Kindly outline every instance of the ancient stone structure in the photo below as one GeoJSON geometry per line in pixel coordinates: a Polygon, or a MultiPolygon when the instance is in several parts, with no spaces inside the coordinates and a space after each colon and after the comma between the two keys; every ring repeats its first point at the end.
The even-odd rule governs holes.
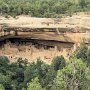
{"type": "Polygon", "coordinates": [[[36,58],[40,58],[46,62],[46,63],[50,63],[52,59],[56,56],[58,56],[62,55],[66,58],[69,58],[75,49],[79,46],[82,41],[84,41],[87,45],[88,47],[90,44],[90,16],[88,15],[81,16],[77,15],[76,16],[63,18],[61,19],[55,19],[47,18],[49,19],[43,18],[34,18],[22,16],[18,17],[18,19],[11,19],[13,18],[8,19],[1,17],[0,22],[0,55],[4,55],[10,58],[11,61],[15,61],[19,58],[27,59],[31,62],[32,60],[36,60],[36,58]]]}

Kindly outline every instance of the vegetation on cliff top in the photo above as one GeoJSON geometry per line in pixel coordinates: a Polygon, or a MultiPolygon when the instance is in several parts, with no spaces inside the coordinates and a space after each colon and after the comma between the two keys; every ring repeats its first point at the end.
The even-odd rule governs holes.
{"type": "Polygon", "coordinates": [[[70,15],[72,15],[72,13],[80,12],[87,11],[85,12],[90,11],[90,0],[0,0],[0,12],[1,16],[3,14],[7,16],[8,15],[14,16],[23,14],[28,15],[34,16],[37,17],[59,17],[63,14],[70,15]]]}

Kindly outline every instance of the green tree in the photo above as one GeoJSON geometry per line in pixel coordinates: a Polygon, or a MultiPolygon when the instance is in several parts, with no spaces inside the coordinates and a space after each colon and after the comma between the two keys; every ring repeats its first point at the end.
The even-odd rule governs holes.
{"type": "Polygon", "coordinates": [[[43,88],[46,84],[46,73],[47,75],[49,65],[45,64],[45,63],[38,59],[36,63],[32,63],[28,66],[24,72],[24,78],[25,76],[24,80],[25,84],[29,82],[30,81],[32,81],[30,80],[36,77],[38,77],[43,88]]]}
{"type": "Polygon", "coordinates": [[[0,73],[6,74],[8,70],[9,66],[9,59],[5,56],[1,56],[0,59],[0,73]]]}
{"type": "Polygon", "coordinates": [[[76,52],[76,56],[77,58],[81,58],[84,62],[87,60],[87,52],[88,48],[87,47],[85,44],[86,43],[81,43],[80,47],[78,48],[77,48],[76,52]]]}
{"type": "Polygon", "coordinates": [[[50,90],[51,86],[52,88],[54,78],[55,78],[57,74],[57,70],[56,72],[52,67],[49,67],[48,72],[46,74],[45,82],[45,86],[43,87],[46,87],[46,90],[50,90]]]}
{"type": "Polygon", "coordinates": [[[43,90],[39,82],[39,79],[37,77],[31,81],[28,85],[28,90],[43,90]]]}
{"type": "Polygon", "coordinates": [[[10,76],[6,75],[0,74],[0,84],[2,84],[5,88],[6,90],[9,89],[10,90],[12,88],[11,85],[11,80],[10,76]]]}
{"type": "Polygon", "coordinates": [[[87,5],[86,4],[85,0],[79,0],[79,6],[80,4],[81,8],[83,8],[87,5]]]}
{"type": "Polygon", "coordinates": [[[0,90],[5,90],[5,89],[1,83],[0,86],[0,90]]]}
{"type": "Polygon", "coordinates": [[[90,74],[87,73],[90,73],[89,69],[87,68],[85,63],[83,63],[81,59],[73,58],[68,62],[68,65],[64,68],[63,69],[58,71],[57,76],[54,81],[54,83],[51,89],[52,90],[89,90],[90,88],[90,86],[88,86],[90,82],[90,79],[88,79],[90,78],[90,74]],[[87,79],[88,75],[89,77],[89,78],[88,77],[87,79]]]}
{"type": "Polygon", "coordinates": [[[90,68],[90,47],[87,51],[87,61],[86,59],[87,66],[89,66],[90,68]]]}
{"type": "Polygon", "coordinates": [[[59,56],[55,57],[52,61],[51,65],[55,71],[56,71],[65,67],[66,63],[64,57],[62,56],[59,56]]]}
{"type": "Polygon", "coordinates": [[[29,65],[24,72],[24,76],[25,76],[24,82],[28,82],[32,79],[36,77],[40,77],[41,71],[41,69],[42,61],[38,60],[37,61],[36,63],[34,62],[29,65]]]}

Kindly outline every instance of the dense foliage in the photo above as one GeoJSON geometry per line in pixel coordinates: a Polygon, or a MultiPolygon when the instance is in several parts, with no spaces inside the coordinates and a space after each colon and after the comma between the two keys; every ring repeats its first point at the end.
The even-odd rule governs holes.
{"type": "Polygon", "coordinates": [[[29,63],[28,64],[27,60],[22,60],[21,58],[16,61],[18,62],[10,63],[7,57],[3,56],[0,57],[0,90],[90,90],[90,56],[90,49],[85,46],[85,44],[81,44],[81,47],[77,49],[75,53],[74,53],[72,57],[70,57],[69,61],[65,62],[67,61],[62,57],[64,56],[58,56],[54,58],[51,64],[51,65],[46,64],[40,60],[38,58],[37,62],[29,63]]]}
{"type": "Polygon", "coordinates": [[[0,0],[0,13],[6,15],[6,16],[9,15],[15,16],[17,15],[24,14],[33,16],[38,17],[61,17],[62,14],[71,15],[72,15],[72,13],[80,12],[81,10],[81,12],[86,11],[90,11],[90,0],[0,0]]]}

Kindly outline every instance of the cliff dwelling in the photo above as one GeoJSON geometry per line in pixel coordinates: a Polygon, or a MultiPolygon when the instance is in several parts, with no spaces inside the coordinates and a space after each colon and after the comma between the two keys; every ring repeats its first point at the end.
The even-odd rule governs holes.
{"type": "Polygon", "coordinates": [[[66,57],[70,57],[70,54],[68,53],[72,52],[73,44],[74,43],[70,43],[64,42],[66,43],[62,42],[52,41],[40,40],[28,39],[12,38],[11,39],[7,39],[1,42],[0,45],[0,54],[1,56],[4,55],[8,57],[12,62],[16,61],[18,58],[27,59],[31,62],[33,61],[31,60],[36,60],[37,58],[41,58],[40,59],[45,61],[43,62],[47,62],[47,60],[49,64],[50,63],[52,59],[56,56],[63,55],[66,57]]]}
{"type": "Polygon", "coordinates": [[[78,15],[76,17],[76,15],[72,17],[68,17],[60,19],[60,18],[56,20],[57,19],[45,18],[34,18],[22,16],[18,16],[16,19],[10,18],[9,19],[2,17],[0,17],[1,18],[0,21],[0,56],[7,56],[11,61],[12,62],[16,61],[19,58],[26,59],[30,62],[35,61],[39,58],[45,62],[47,63],[51,63],[52,59],[56,56],[58,56],[62,55],[66,58],[68,59],[72,54],[75,49],[79,46],[82,41],[85,41],[88,47],[90,44],[90,17],[87,15],[82,16],[82,17],[78,15]]]}

